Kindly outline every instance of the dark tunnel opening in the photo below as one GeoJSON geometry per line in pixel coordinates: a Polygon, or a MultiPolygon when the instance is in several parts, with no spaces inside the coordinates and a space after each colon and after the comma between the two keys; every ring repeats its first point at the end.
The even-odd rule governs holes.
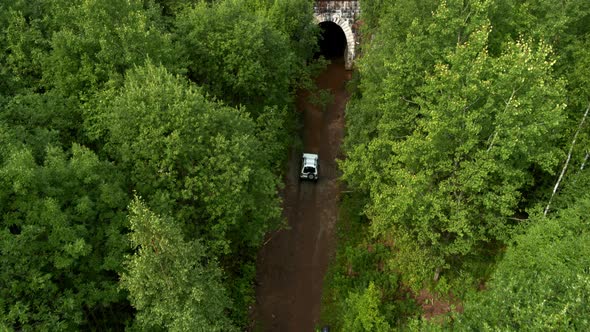
{"type": "Polygon", "coordinates": [[[321,30],[320,35],[319,42],[320,50],[316,57],[321,55],[328,59],[335,59],[344,57],[345,50],[347,45],[346,37],[341,27],[335,23],[327,21],[329,22],[323,22],[319,24],[321,30]]]}

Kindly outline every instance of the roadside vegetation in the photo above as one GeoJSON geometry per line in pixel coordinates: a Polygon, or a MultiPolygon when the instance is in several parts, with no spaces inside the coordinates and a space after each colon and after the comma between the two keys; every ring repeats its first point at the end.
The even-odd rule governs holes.
{"type": "MultiPolygon", "coordinates": [[[[246,329],[254,296],[255,259],[264,234],[282,225],[279,195],[282,168],[298,124],[293,106],[295,90],[311,85],[318,32],[309,0],[16,0],[0,2],[0,331],[128,330],[133,331],[240,331],[246,329]]],[[[346,116],[345,158],[340,164],[348,192],[343,195],[338,252],[326,280],[324,323],[340,331],[445,330],[590,330],[590,294],[590,160],[590,8],[585,0],[555,1],[477,0],[469,1],[361,0],[363,44],[346,116]],[[451,303],[446,314],[427,320],[420,292],[451,303]]],[[[321,106],[331,102],[331,97],[318,90],[316,100],[321,106]]]]}
{"type": "Polygon", "coordinates": [[[105,330],[239,331],[248,326],[248,309],[254,300],[255,256],[265,233],[282,225],[279,196],[282,169],[295,133],[294,92],[311,82],[311,61],[318,42],[311,1],[257,1],[96,0],[84,1],[56,0],[0,1],[0,330],[26,331],[105,330]]]}
{"type": "Polygon", "coordinates": [[[588,205],[590,126],[586,118],[590,104],[590,9],[585,1],[417,1],[362,1],[362,58],[357,60],[353,94],[346,111],[345,160],[340,161],[344,182],[352,193],[344,197],[337,257],[326,280],[324,321],[343,331],[438,330],[587,330],[589,322],[589,286],[588,205]],[[416,299],[425,292],[450,304],[446,314],[430,319],[416,299]]]}

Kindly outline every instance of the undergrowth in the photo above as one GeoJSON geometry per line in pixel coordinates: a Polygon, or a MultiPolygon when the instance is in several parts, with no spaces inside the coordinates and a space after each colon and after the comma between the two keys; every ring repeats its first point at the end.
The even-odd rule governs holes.
{"type": "Polygon", "coordinates": [[[337,226],[337,246],[335,258],[329,267],[324,282],[324,289],[322,297],[322,310],[320,322],[320,326],[330,326],[331,331],[343,331],[357,325],[362,326],[365,330],[370,326],[377,331],[380,327],[394,328],[403,326],[408,319],[419,315],[420,309],[402,286],[398,273],[388,270],[386,261],[392,254],[392,248],[389,244],[379,242],[371,238],[368,231],[369,222],[362,212],[365,203],[360,195],[351,193],[343,195],[337,226]],[[373,299],[369,293],[373,288],[377,289],[376,295],[373,299]]]}

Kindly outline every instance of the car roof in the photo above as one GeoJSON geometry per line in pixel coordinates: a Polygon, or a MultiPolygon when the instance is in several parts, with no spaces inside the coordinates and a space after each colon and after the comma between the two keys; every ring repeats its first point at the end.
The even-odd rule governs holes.
{"type": "Polygon", "coordinates": [[[316,154],[307,153],[303,153],[303,158],[306,159],[316,160],[318,159],[318,155],[316,154]]]}
{"type": "Polygon", "coordinates": [[[318,161],[318,155],[316,154],[303,153],[303,167],[308,166],[310,166],[317,167],[318,161]]]}

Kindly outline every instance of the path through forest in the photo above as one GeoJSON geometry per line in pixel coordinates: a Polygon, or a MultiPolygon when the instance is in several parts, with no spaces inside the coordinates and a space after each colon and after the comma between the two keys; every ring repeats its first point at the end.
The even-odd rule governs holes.
{"type": "Polygon", "coordinates": [[[346,81],[350,79],[351,72],[345,70],[343,59],[333,60],[329,67],[315,80],[320,89],[330,89],[334,101],[324,109],[311,103],[309,93],[305,92],[298,94],[298,108],[304,117],[304,125],[302,134],[305,152],[318,153],[320,163],[320,178],[317,183],[299,180],[300,154],[295,152],[291,153],[283,194],[283,212],[289,223],[289,227],[270,235],[268,241],[259,253],[257,273],[256,307],[254,311],[256,322],[255,331],[307,332],[313,330],[319,319],[323,279],[335,248],[335,227],[337,219],[340,190],[336,160],[340,153],[340,147],[344,132],[344,109],[349,96],[345,89],[346,81]]]}

